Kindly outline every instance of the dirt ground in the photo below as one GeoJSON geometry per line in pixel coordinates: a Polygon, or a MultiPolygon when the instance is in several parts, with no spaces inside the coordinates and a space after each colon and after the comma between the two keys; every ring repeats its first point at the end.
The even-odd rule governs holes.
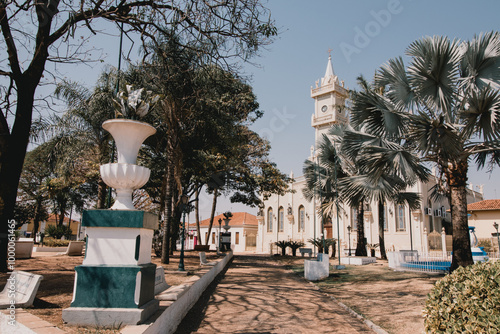
{"type": "MultiPolygon", "coordinates": [[[[421,313],[427,294],[440,276],[414,273],[395,272],[387,267],[387,262],[378,260],[376,264],[361,266],[348,266],[346,270],[339,271],[335,270],[331,272],[330,277],[317,283],[321,291],[337,299],[390,333],[423,333],[423,319],[421,313]]],[[[30,313],[54,324],[69,333],[114,333],[118,330],[107,330],[69,326],[62,323],[62,309],[70,306],[72,296],[74,280],[74,267],[82,263],[84,257],[52,256],[45,256],[22,260],[16,260],[16,269],[44,275],[33,308],[27,309],[30,313]]],[[[269,257],[269,261],[286,267],[291,275],[303,276],[303,258],[297,257],[278,257],[269,257]]],[[[166,282],[170,285],[179,285],[190,276],[176,274],[179,258],[176,252],[167,265],[162,265],[166,271],[166,282]]],[[[189,274],[200,269],[198,253],[187,251],[185,258],[185,267],[189,274]]],[[[0,274],[0,289],[5,284],[8,274],[0,274]]],[[[207,253],[208,261],[218,256],[214,253],[207,253]]],[[[160,259],[153,256],[152,262],[160,266],[160,259]]],[[[337,264],[335,259],[331,259],[331,265],[337,264]]]]}
{"type": "MultiPolygon", "coordinates": [[[[15,269],[41,275],[44,277],[40,285],[33,307],[26,310],[42,319],[51,323],[69,333],[113,333],[118,330],[108,330],[70,326],[62,323],[62,309],[70,307],[73,291],[75,270],[75,266],[81,265],[83,261],[84,256],[47,256],[47,254],[42,254],[42,256],[37,256],[30,259],[17,259],[15,265],[15,269]]],[[[200,269],[200,262],[198,253],[187,251],[185,254],[185,269],[188,275],[184,275],[177,273],[179,262],[179,253],[175,252],[170,258],[170,264],[161,264],[160,258],[153,255],[152,262],[159,266],[163,266],[166,272],[166,282],[170,285],[179,285],[189,278],[189,275],[200,269]]],[[[4,286],[9,275],[0,272],[0,290],[4,286]]],[[[216,253],[207,252],[207,261],[217,257],[216,253]]]]}
{"type": "MultiPolygon", "coordinates": [[[[378,259],[377,263],[361,266],[346,266],[346,270],[331,270],[329,278],[315,283],[321,291],[335,298],[388,332],[392,334],[411,333],[424,333],[424,323],[422,315],[422,309],[425,303],[426,297],[435,283],[442,275],[430,274],[415,272],[400,272],[389,269],[387,261],[378,259]]],[[[303,277],[303,259],[288,258],[278,260],[299,275],[303,277]]],[[[330,262],[333,266],[338,264],[338,259],[331,259],[330,262]]]]}

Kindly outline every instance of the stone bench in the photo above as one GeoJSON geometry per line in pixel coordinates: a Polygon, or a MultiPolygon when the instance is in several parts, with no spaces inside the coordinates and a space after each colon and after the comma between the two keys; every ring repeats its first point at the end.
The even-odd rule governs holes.
{"type": "Polygon", "coordinates": [[[199,252],[200,261],[200,265],[205,266],[213,266],[217,264],[217,262],[207,262],[206,256],[205,252],[199,252]]]}
{"type": "Polygon", "coordinates": [[[154,293],[156,295],[164,291],[169,288],[169,285],[166,283],[165,278],[165,272],[163,267],[161,266],[160,266],[156,268],[155,280],[154,293]]]}
{"type": "Polygon", "coordinates": [[[32,257],[34,242],[32,238],[19,238],[21,239],[15,241],[15,258],[18,259],[27,259],[32,257]]]}
{"type": "Polygon", "coordinates": [[[356,250],[357,249],[350,249],[346,248],[343,250],[344,256],[355,256],[356,250]],[[351,255],[349,255],[349,251],[351,251],[351,255]]]}
{"type": "Polygon", "coordinates": [[[329,254],[319,253],[316,260],[304,260],[304,277],[308,280],[312,281],[316,281],[325,278],[329,276],[329,271],[330,267],[329,262],[329,254]]]}
{"type": "Polygon", "coordinates": [[[309,254],[309,257],[312,257],[312,249],[310,248],[299,248],[299,251],[302,257],[304,257],[305,254],[309,254]]]}
{"type": "Polygon", "coordinates": [[[28,307],[32,306],[38,289],[43,276],[21,271],[13,271],[0,295],[0,308],[9,308],[13,304],[18,308],[28,307]],[[14,297],[12,295],[15,291],[14,297]]]}
{"type": "Polygon", "coordinates": [[[374,257],[352,256],[350,257],[342,257],[341,260],[341,264],[348,265],[364,265],[377,262],[375,257],[374,257]]]}
{"type": "Polygon", "coordinates": [[[58,253],[58,255],[78,256],[81,256],[83,252],[83,247],[85,246],[85,242],[83,241],[70,241],[70,242],[66,250],[66,252],[58,253]]]}

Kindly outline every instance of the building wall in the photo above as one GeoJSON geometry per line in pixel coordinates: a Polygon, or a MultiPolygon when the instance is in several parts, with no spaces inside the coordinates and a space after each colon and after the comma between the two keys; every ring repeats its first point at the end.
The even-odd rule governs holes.
{"type": "MultiPolygon", "coordinates": [[[[227,231],[231,233],[231,248],[234,252],[238,252],[255,251],[255,246],[251,246],[256,238],[257,234],[257,226],[231,226],[231,228],[227,231]]],[[[211,230],[209,241],[208,245],[210,245],[210,250],[217,250],[219,239],[219,226],[214,224],[211,230]]],[[[202,226],[200,229],[201,236],[204,245],[205,240],[205,236],[208,231],[208,227],[202,226]]],[[[224,233],[224,228],[220,230],[224,233]]]]}
{"type": "MultiPolygon", "coordinates": [[[[72,219],[70,227],[72,231],[72,238],[77,239],[79,239],[78,233],[80,232],[80,222],[73,220],[72,219]]],[[[34,225],[31,221],[30,223],[22,225],[19,229],[23,234],[28,235],[32,238],[31,233],[33,231],[34,225]]],[[[57,225],[56,221],[52,220],[40,222],[38,231],[41,232],[45,233],[45,229],[49,226],[53,225],[53,226],[57,225]]],[[[63,225],[67,226],[69,221],[65,220],[63,224],[63,225]]]]}
{"type": "MultiPolygon", "coordinates": [[[[274,243],[283,240],[296,240],[305,242],[307,247],[314,247],[306,240],[321,237],[321,222],[320,215],[314,213],[314,201],[308,202],[302,194],[302,189],[305,183],[302,177],[290,186],[295,192],[280,196],[274,195],[264,202],[263,216],[259,217],[259,236],[257,244],[257,251],[265,253],[277,253],[278,251],[274,243]],[[298,231],[298,223],[299,209],[303,205],[306,215],[304,231],[298,231]],[[285,211],[283,229],[278,228],[278,212],[280,208],[285,211]],[[269,227],[269,208],[273,213],[273,222],[271,231],[269,227]],[[289,218],[287,210],[290,205],[293,216],[289,218]]],[[[429,251],[429,244],[424,244],[424,230],[428,235],[433,232],[440,237],[443,226],[451,235],[451,216],[447,201],[432,201],[429,196],[429,191],[436,182],[431,181],[427,183],[419,183],[407,191],[418,192],[422,197],[420,209],[412,211],[410,216],[409,208],[405,206],[400,210],[394,203],[388,202],[385,206],[387,228],[384,232],[386,250],[395,250],[412,249],[424,252],[429,251]],[[400,212],[404,220],[398,225],[398,218],[400,212]]],[[[351,250],[356,248],[357,238],[357,231],[355,221],[355,210],[341,203],[339,212],[338,223],[341,249],[349,249],[349,238],[351,250]],[[347,225],[352,227],[351,233],[348,233],[347,225]]],[[[379,218],[378,203],[372,202],[365,206],[364,223],[364,231],[368,244],[379,244],[378,224],[379,218]]],[[[335,212],[331,218],[332,224],[331,237],[338,239],[337,226],[337,216],[335,212]]],[[[473,191],[468,197],[468,203],[472,203],[483,199],[481,194],[473,191]]]]}
{"type": "Polygon", "coordinates": [[[469,226],[474,226],[476,235],[478,239],[492,239],[492,234],[497,232],[493,225],[494,221],[500,224],[500,210],[485,210],[483,211],[475,211],[471,212],[469,219],[469,226]]]}

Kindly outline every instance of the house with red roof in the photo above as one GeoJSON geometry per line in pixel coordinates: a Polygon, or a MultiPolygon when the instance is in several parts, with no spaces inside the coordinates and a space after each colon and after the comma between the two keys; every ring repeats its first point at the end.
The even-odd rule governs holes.
{"type": "MultiPolygon", "coordinates": [[[[77,239],[83,238],[81,228],[81,222],[67,217],[64,217],[62,224],[71,228],[72,234],[72,239],[77,239]]],[[[46,228],[51,225],[56,226],[58,223],[59,217],[54,214],[50,214],[47,220],[41,221],[39,227],[38,231],[44,233],[46,228]]],[[[34,237],[32,234],[34,227],[34,222],[30,222],[27,224],[22,225],[19,229],[23,236],[34,237]]]]}
{"type": "MultiPolygon", "coordinates": [[[[228,224],[229,228],[228,231],[231,235],[231,249],[235,252],[254,252],[256,249],[256,240],[258,228],[257,216],[244,212],[233,212],[228,224]]],[[[208,235],[208,245],[210,246],[210,250],[214,250],[218,249],[220,233],[224,233],[224,221],[225,217],[222,213],[214,217],[213,225],[209,232],[209,227],[210,219],[207,219],[200,221],[201,242],[205,245],[205,241],[208,235]]],[[[200,240],[196,233],[196,224],[189,224],[189,238],[193,241],[189,244],[200,244],[200,240]]]]}
{"type": "Polygon", "coordinates": [[[492,245],[498,247],[497,239],[496,235],[497,231],[494,227],[495,222],[500,225],[500,199],[493,199],[491,200],[485,200],[468,204],[467,209],[469,217],[468,220],[470,226],[474,226],[476,235],[478,239],[487,239],[491,241],[492,245]]]}

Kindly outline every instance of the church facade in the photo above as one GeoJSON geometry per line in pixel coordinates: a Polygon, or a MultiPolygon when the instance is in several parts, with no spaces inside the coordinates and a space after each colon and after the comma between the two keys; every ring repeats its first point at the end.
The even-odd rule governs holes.
{"type": "MultiPolygon", "coordinates": [[[[302,192],[306,184],[303,176],[295,177],[292,172],[293,183],[289,184],[292,191],[282,196],[274,195],[264,201],[264,205],[257,216],[258,221],[257,252],[270,253],[278,253],[275,242],[286,240],[303,241],[307,247],[314,247],[307,240],[324,237],[340,240],[341,251],[347,254],[349,248],[355,249],[357,241],[357,225],[356,208],[351,208],[344,204],[337,214],[322,222],[318,213],[319,197],[307,202],[302,192]]],[[[441,240],[451,240],[451,218],[448,201],[434,201],[429,196],[429,191],[435,183],[435,176],[426,183],[419,183],[407,190],[421,194],[421,207],[416,210],[409,210],[408,206],[387,202],[385,206],[385,229],[384,233],[386,250],[402,250],[411,249],[426,253],[432,249],[441,250],[443,246],[441,240]]],[[[314,100],[314,112],[310,122],[315,131],[315,143],[333,124],[349,122],[344,106],[348,95],[348,90],[335,74],[329,56],[325,74],[311,89],[311,96],[314,100]]],[[[377,202],[365,204],[364,219],[364,233],[368,244],[378,244],[378,213],[377,202]]],[[[471,185],[468,194],[468,204],[483,200],[482,189],[475,191],[471,185]]],[[[316,149],[313,145],[308,159],[315,161],[316,149]]],[[[451,249],[451,242],[446,242],[447,248],[451,249]]]]}

